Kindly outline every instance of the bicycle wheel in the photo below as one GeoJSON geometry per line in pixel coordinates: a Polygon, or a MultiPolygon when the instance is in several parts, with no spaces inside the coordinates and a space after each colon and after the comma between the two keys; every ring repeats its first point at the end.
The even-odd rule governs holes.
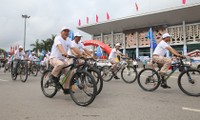
{"type": "Polygon", "coordinates": [[[126,66],[128,67],[123,68],[121,72],[121,76],[124,82],[128,83],[132,83],[136,81],[137,77],[137,70],[133,68],[135,67],[130,66],[126,66]]]}
{"type": "Polygon", "coordinates": [[[17,76],[17,75],[14,71],[14,69],[12,65],[11,68],[11,76],[12,80],[16,80],[17,76]]]}
{"type": "Polygon", "coordinates": [[[103,81],[107,82],[111,80],[113,77],[113,75],[111,71],[110,72],[110,67],[108,66],[104,66],[102,69],[102,74],[101,72],[103,81]]]}
{"type": "Polygon", "coordinates": [[[31,68],[31,71],[34,76],[37,76],[38,72],[37,66],[33,65],[31,68]]]}
{"type": "Polygon", "coordinates": [[[87,106],[93,102],[96,96],[97,89],[95,80],[94,80],[93,76],[89,73],[85,71],[77,71],[72,77],[70,81],[70,95],[72,99],[77,105],[82,106],[87,106]]]}
{"type": "Polygon", "coordinates": [[[44,71],[44,73],[42,74],[41,81],[41,87],[43,94],[47,97],[51,98],[55,96],[57,92],[57,87],[56,89],[55,83],[50,82],[49,79],[50,74],[51,76],[51,71],[49,70],[48,70],[44,71]]]}
{"type": "Polygon", "coordinates": [[[157,72],[154,70],[150,68],[146,68],[142,70],[141,70],[139,74],[138,75],[138,83],[141,88],[146,91],[152,91],[156,90],[159,86],[161,82],[160,83],[160,78],[157,72]]]}
{"type": "Polygon", "coordinates": [[[184,71],[179,75],[178,80],[178,85],[179,87],[182,91],[183,92],[188,95],[191,96],[200,96],[200,78],[199,80],[200,75],[200,71],[196,69],[190,69],[186,71],[184,71]]]}
{"type": "Polygon", "coordinates": [[[97,95],[102,91],[103,85],[103,79],[102,78],[99,70],[94,68],[89,68],[88,71],[90,74],[94,76],[94,79],[96,83],[97,88],[97,92],[96,95],[97,95]]]}
{"type": "Polygon", "coordinates": [[[28,77],[28,68],[27,64],[21,65],[21,63],[19,67],[21,68],[20,74],[20,78],[22,82],[26,82],[28,77]]]}

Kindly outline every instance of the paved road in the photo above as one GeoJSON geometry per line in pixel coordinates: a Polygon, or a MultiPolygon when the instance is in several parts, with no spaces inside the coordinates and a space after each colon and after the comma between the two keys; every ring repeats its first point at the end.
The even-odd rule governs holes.
{"type": "Polygon", "coordinates": [[[63,95],[61,91],[53,98],[48,98],[43,95],[40,88],[40,79],[41,75],[34,77],[33,76],[29,77],[26,83],[22,83],[20,80],[12,81],[9,73],[4,74],[2,70],[0,70],[0,119],[3,120],[79,120],[135,120],[200,120],[200,97],[191,97],[186,95],[180,91],[177,85],[176,75],[172,77],[168,83],[172,88],[167,90],[160,88],[153,92],[145,92],[138,86],[137,82],[131,84],[127,84],[120,80],[113,80],[104,84],[104,87],[102,92],[89,107],[81,107],[76,105],[71,99],[69,95],[63,95]]]}

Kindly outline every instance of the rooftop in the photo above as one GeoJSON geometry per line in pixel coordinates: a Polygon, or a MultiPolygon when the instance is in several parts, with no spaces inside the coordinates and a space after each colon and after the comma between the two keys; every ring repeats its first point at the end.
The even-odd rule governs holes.
{"type": "Polygon", "coordinates": [[[197,4],[184,5],[167,9],[159,10],[160,11],[149,12],[141,14],[125,17],[119,19],[115,19],[107,21],[105,21],[93,24],[85,25],[78,27],[78,29],[92,35],[100,35],[101,33],[106,34],[111,34],[109,33],[114,32],[116,33],[121,32],[132,29],[143,28],[152,26],[163,25],[171,26],[172,25],[182,24],[183,20],[184,21],[187,23],[200,22],[200,15],[198,12],[200,9],[200,3],[195,3],[197,4]]]}

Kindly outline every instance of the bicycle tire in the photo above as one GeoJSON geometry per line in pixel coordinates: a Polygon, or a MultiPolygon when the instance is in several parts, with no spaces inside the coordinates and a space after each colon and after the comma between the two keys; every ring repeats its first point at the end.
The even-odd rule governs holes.
{"type": "Polygon", "coordinates": [[[23,82],[26,82],[28,77],[28,66],[25,62],[23,66],[21,66],[20,76],[20,80],[23,82]],[[24,78],[23,79],[23,77],[24,77],[24,78]]]}
{"type": "Polygon", "coordinates": [[[200,70],[194,69],[189,69],[186,71],[184,71],[179,75],[178,80],[178,85],[182,92],[190,96],[200,96],[200,81],[199,78],[200,74],[200,70]],[[188,77],[188,75],[190,75],[192,79],[191,80],[191,81],[187,79],[188,77]],[[195,86],[196,88],[196,89],[194,88],[195,86]],[[199,80],[199,83],[196,82],[198,82],[199,80]],[[193,91],[195,92],[190,92],[193,91]],[[185,76],[186,74],[186,78],[185,76]],[[187,83],[187,87],[186,85],[187,83]]]}
{"type": "Polygon", "coordinates": [[[106,66],[102,67],[102,73],[103,71],[102,76],[103,81],[108,82],[113,78],[113,75],[111,71],[110,70],[110,66],[106,66]]]}
{"type": "Polygon", "coordinates": [[[156,90],[159,86],[161,82],[160,79],[160,77],[157,72],[153,69],[149,68],[144,68],[146,69],[141,70],[138,75],[138,83],[141,88],[145,91],[151,91],[149,92],[156,90]],[[151,85],[153,87],[146,88],[151,85]],[[154,73],[154,76],[152,76],[152,73],[154,73]],[[144,83],[143,81],[144,79],[144,83]]]}
{"type": "Polygon", "coordinates": [[[96,83],[93,76],[88,72],[83,70],[80,70],[76,72],[72,77],[70,81],[70,95],[72,99],[76,104],[80,106],[85,106],[83,107],[90,105],[94,100],[96,96],[97,90],[96,83]],[[83,93],[87,96],[85,97],[80,97],[78,96],[79,97],[76,96],[82,94],[80,93],[83,93]],[[84,101],[82,101],[78,98],[84,98],[84,101]],[[91,87],[91,93],[86,93],[89,92],[88,89],[90,90],[91,87]],[[90,98],[86,101],[86,97],[89,97],[90,98]]]}
{"type": "Polygon", "coordinates": [[[11,65],[11,76],[12,80],[16,80],[17,79],[17,75],[14,73],[13,62],[11,65]]]}
{"type": "Polygon", "coordinates": [[[130,83],[128,84],[135,82],[137,78],[137,74],[138,74],[136,69],[132,66],[126,66],[128,67],[124,67],[121,72],[121,76],[123,80],[125,83],[130,83]],[[125,78],[125,77],[127,73],[128,78],[125,78]],[[128,71],[126,71],[126,68],[128,68],[128,71]]]}
{"type": "Polygon", "coordinates": [[[35,76],[36,77],[38,73],[38,70],[36,66],[35,65],[31,67],[31,69],[33,76],[35,76]]]}
{"type": "Polygon", "coordinates": [[[41,81],[41,89],[43,93],[46,97],[51,98],[55,96],[57,92],[57,89],[54,85],[53,87],[53,83],[50,83],[48,82],[49,78],[50,73],[51,75],[51,70],[47,70],[43,72],[45,73],[42,74],[41,81]],[[46,90],[52,91],[52,93],[50,93],[46,92],[48,91],[46,90]],[[46,89],[47,87],[47,90],[46,89]]]}
{"type": "Polygon", "coordinates": [[[102,78],[99,70],[95,68],[88,68],[88,72],[92,75],[93,75],[96,83],[97,88],[97,92],[96,95],[97,95],[102,91],[103,85],[103,79],[102,78]]]}

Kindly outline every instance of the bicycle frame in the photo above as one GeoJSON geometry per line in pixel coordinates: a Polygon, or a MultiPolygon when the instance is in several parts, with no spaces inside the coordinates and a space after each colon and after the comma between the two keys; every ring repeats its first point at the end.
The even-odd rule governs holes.
{"type": "MultiPolygon", "coordinates": [[[[170,77],[178,68],[183,67],[185,71],[186,69],[187,71],[187,66],[185,65],[184,64],[182,60],[181,58],[180,61],[172,64],[173,65],[176,67],[168,74],[169,75],[164,78],[163,76],[162,79],[167,80],[170,78],[170,77]]],[[[189,78],[189,80],[191,80],[191,76],[187,73],[187,74],[189,78]]],[[[161,67],[158,67],[160,68],[155,72],[159,73],[157,72],[161,70],[161,67]]],[[[155,73],[153,74],[152,75],[152,76],[156,74],[155,73]]]]}

